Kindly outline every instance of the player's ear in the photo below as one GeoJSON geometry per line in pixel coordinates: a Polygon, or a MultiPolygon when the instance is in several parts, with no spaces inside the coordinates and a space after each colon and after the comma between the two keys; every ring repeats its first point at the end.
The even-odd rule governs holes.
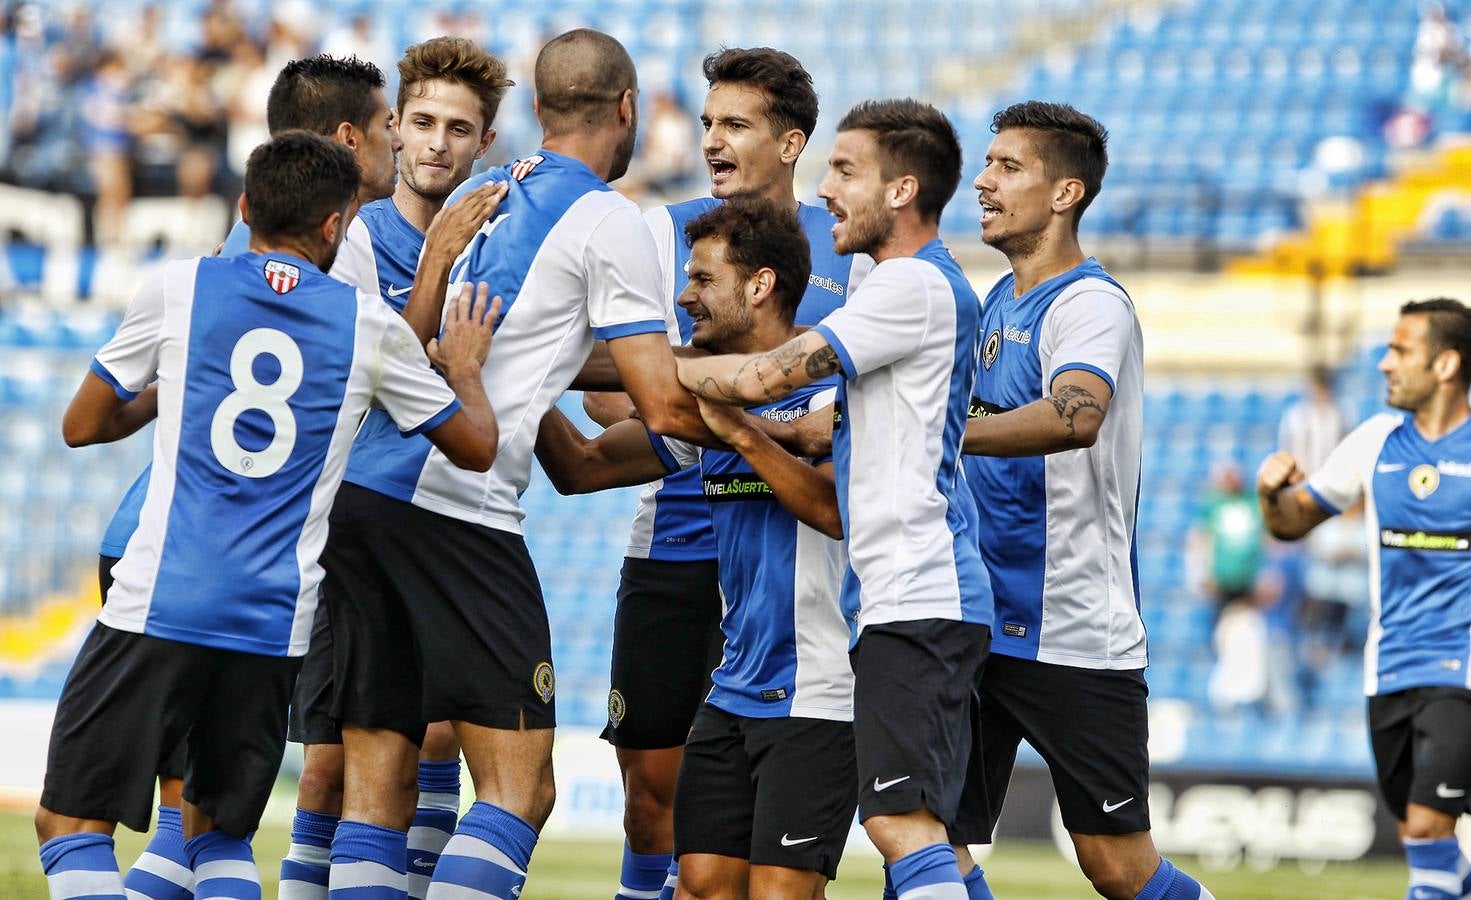
{"type": "Polygon", "coordinates": [[[619,124],[630,124],[635,121],[637,97],[635,89],[629,88],[624,91],[620,97],[619,104],[619,124]]]}
{"type": "Polygon", "coordinates": [[[1437,354],[1432,361],[1431,365],[1438,381],[1445,382],[1458,381],[1464,361],[1458,351],[1447,349],[1437,354]]]}
{"type": "Polygon", "coordinates": [[[905,175],[891,182],[888,195],[889,208],[897,210],[913,203],[917,200],[919,185],[918,179],[912,175],[905,175]]]}
{"type": "Polygon", "coordinates": [[[801,130],[793,128],[787,131],[782,137],[782,145],[780,153],[780,157],[783,163],[789,165],[794,165],[807,144],[807,139],[801,130]]]}
{"type": "Polygon", "coordinates": [[[1086,191],[1081,180],[1074,178],[1064,178],[1057,182],[1052,206],[1055,213],[1063,213],[1070,209],[1083,200],[1086,191]]]}
{"type": "Polygon", "coordinates": [[[342,235],[343,227],[346,217],[346,209],[339,211],[333,211],[323,222],[321,228],[321,237],[327,245],[335,247],[339,245],[342,235]]]}
{"type": "Polygon", "coordinates": [[[492,127],[487,127],[482,137],[474,158],[477,160],[481,159],[492,145],[497,135],[496,130],[492,127]]]}
{"type": "Polygon", "coordinates": [[[242,221],[248,226],[250,224],[249,219],[249,210],[245,193],[242,190],[237,202],[242,221]]]}
{"type": "Polygon", "coordinates": [[[764,303],[772,297],[776,282],[775,272],[769,268],[760,268],[747,279],[748,301],[753,305],[759,305],[764,303]]]}
{"type": "Polygon", "coordinates": [[[335,140],[355,151],[360,141],[359,132],[357,128],[350,122],[345,121],[340,122],[333,134],[335,140]]]}

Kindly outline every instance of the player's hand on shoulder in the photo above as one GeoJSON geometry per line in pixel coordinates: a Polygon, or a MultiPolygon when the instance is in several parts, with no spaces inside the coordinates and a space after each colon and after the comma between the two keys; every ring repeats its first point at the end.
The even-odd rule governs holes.
{"type": "Polygon", "coordinates": [[[1259,468],[1257,480],[1257,492],[1264,495],[1273,495],[1288,487],[1301,483],[1307,476],[1297,467],[1297,462],[1291,453],[1284,451],[1277,451],[1266,458],[1259,468]]]}
{"type": "Polygon", "coordinates": [[[494,326],[500,314],[503,299],[498,295],[487,304],[488,284],[481,283],[473,287],[469,284],[463,285],[458,295],[447,307],[444,325],[440,337],[430,342],[426,352],[434,365],[447,375],[456,370],[478,372],[488,357],[491,346],[494,326]]]}
{"type": "Polygon", "coordinates": [[[450,259],[457,257],[471,239],[496,212],[508,192],[508,181],[490,181],[466,194],[455,203],[443,208],[435,215],[426,234],[424,253],[439,253],[450,259]]]}
{"type": "Polygon", "coordinates": [[[751,429],[751,425],[747,420],[747,413],[737,407],[724,404],[718,404],[697,396],[699,411],[707,426],[716,437],[727,443],[731,443],[739,435],[751,429]]]}

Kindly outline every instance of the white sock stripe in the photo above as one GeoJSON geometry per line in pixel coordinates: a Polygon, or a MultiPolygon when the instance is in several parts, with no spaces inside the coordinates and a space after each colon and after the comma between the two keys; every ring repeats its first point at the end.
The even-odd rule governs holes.
{"type": "Polygon", "coordinates": [[[620,883],[619,890],[620,895],[631,900],[658,900],[661,890],[636,890],[620,883]]]}
{"type": "Polygon", "coordinates": [[[410,872],[407,876],[407,892],[410,900],[424,900],[428,892],[432,876],[410,872]]]}
{"type": "Polygon", "coordinates": [[[411,826],[408,832],[408,845],[410,849],[428,848],[440,852],[449,839],[453,837],[452,833],[426,826],[411,826]]]}
{"type": "Polygon", "coordinates": [[[946,882],[926,885],[907,890],[899,895],[899,900],[968,900],[968,892],[963,883],[955,882],[946,882]]]}
{"type": "Polygon", "coordinates": [[[124,892],[121,875],[115,870],[100,871],[90,870],[68,870],[47,875],[50,896],[56,900],[93,895],[111,895],[122,896],[124,892]]]}
{"type": "Polygon", "coordinates": [[[230,879],[241,880],[259,884],[260,880],[258,871],[254,862],[248,860],[226,859],[205,862],[197,867],[194,871],[196,887],[206,881],[212,879],[230,879]]]}
{"type": "Polygon", "coordinates": [[[426,896],[426,900],[508,900],[506,898],[473,888],[445,882],[432,882],[426,896]]]}
{"type": "Polygon", "coordinates": [[[423,808],[458,812],[460,808],[460,795],[456,793],[421,792],[419,796],[417,806],[423,808]]]}
{"type": "Polygon", "coordinates": [[[291,879],[284,879],[279,882],[277,900],[328,900],[329,892],[329,886],[291,879]]]}
{"type": "Polygon", "coordinates": [[[363,860],[349,863],[337,863],[332,865],[329,880],[329,889],[333,891],[362,887],[389,886],[402,889],[407,877],[402,873],[388,866],[372,861],[363,860]]]}
{"type": "Polygon", "coordinates": [[[1410,880],[1412,885],[1420,885],[1436,889],[1458,897],[1461,891],[1462,879],[1456,873],[1437,870],[1410,868],[1410,880]]]}
{"type": "Polygon", "coordinates": [[[330,866],[331,862],[330,846],[324,847],[292,843],[289,848],[285,859],[306,865],[318,866],[324,868],[330,866]]]}
{"type": "Polygon", "coordinates": [[[677,874],[671,873],[666,876],[664,884],[665,888],[673,888],[677,886],[677,874]]]}
{"type": "Polygon", "coordinates": [[[136,890],[125,888],[125,895],[128,900],[152,900],[144,894],[136,890]]]}
{"type": "Polygon", "coordinates": [[[188,868],[174,861],[150,852],[143,852],[133,864],[132,869],[139,870],[169,881],[186,889],[191,888],[194,882],[194,873],[188,868]]]}
{"type": "Polygon", "coordinates": [[[441,853],[441,857],[457,856],[488,861],[524,877],[527,873],[500,849],[489,843],[478,838],[458,832],[450,840],[441,853]]]}

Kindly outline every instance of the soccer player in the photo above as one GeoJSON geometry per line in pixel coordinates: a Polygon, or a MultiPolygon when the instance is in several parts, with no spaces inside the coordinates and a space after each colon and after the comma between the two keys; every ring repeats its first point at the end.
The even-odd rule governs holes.
{"type": "Polygon", "coordinates": [[[769,403],[822,378],[841,372],[832,441],[849,560],[841,602],[854,626],[855,722],[860,817],[870,837],[886,859],[897,895],[904,900],[964,898],[968,895],[945,829],[956,813],[974,737],[974,694],[989,642],[993,598],[979,555],[974,500],[960,479],[960,442],[977,363],[979,302],[938,235],[938,217],[960,181],[961,152],[954,128],[938,110],[912,99],[862,102],[842,118],[820,193],[838,220],[833,230],[837,253],[868,253],[877,264],[844,306],[811,330],[767,353],[679,359],[680,381],[700,397],[734,405],[769,403]]]}
{"type": "MultiPolygon", "coordinates": [[[[613,363],[645,422],[656,431],[711,439],[693,399],[679,387],[667,335],[652,238],[634,205],[607,186],[626,171],[636,136],[636,73],[625,48],[606,34],[580,28],[553,39],[540,51],[535,68],[535,106],[545,132],[543,148],[531,156],[470,179],[449,200],[446,213],[489,182],[510,185],[498,215],[475,236],[455,266],[454,281],[486,282],[505,299],[505,313],[497,328],[499,351],[484,371],[484,384],[505,423],[497,464],[486,477],[459,474],[423,441],[403,440],[380,413],[372,413],[359,434],[336,505],[324,561],[334,627],[334,717],[342,722],[346,763],[344,817],[332,845],[332,889],[366,886],[401,892],[406,831],[413,817],[414,760],[426,721],[452,720],[463,747],[478,801],[462,820],[438,862],[428,896],[444,896],[468,886],[503,898],[521,890],[538,831],[554,802],[551,762],[555,683],[545,605],[521,532],[520,492],[526,487],[537,422],[577,375],[596,337],[606,341],[613,363]]],[[[423,339],[439,328],[438,299],[415,290],[403,316],[423,339]]],[[[427,255],[417,277],[444,290],[427,255]]]]}
{"type": "MultiPolygon", "coordinates": [[[[602,735],[614,745],[625,785],[625,846],[618,898],[638,900],[658,893],[672,864],[674,791],[683,745],[720,654],[721,603],[714,539],[698,470],[677,470],[644,491],[636,511],[620,580],[613,642],[608,725],[602,735]]],[[[688,223],[731,197],[759,197],[796,214],[810,243],[811,273],[794,321],[811,327],[843,303],[873,262],[864,255],[841,256],[832,250],[833,216],[822,208],[797,202],[794,186],[795,165],[817,123],[818,100],[809,74],[794,57],[777,49],[724,49],[705,58],[702,70],[709,86],[701,119],[705,127],[703,149],[711,178],[711,197],[655,208],[645,215],[658,247],[663,290],[678,327],[670,337],[681,345],[690,341],[694,323],[675,299],[685,290],[690,250],[683,231],[688,223]]],[[[628,403],[621,393],[612,414],[589,405],[589,412],[604,425],[624,416],[628,403]]]]}
{"type": "Polygon", "coordinates": [[[144,386],[158,379],[154,466],[139,525],[116,568],[109,601],[73,667],[58,705],[36,829],[53,898],[124,897],[110,837],[118,822],[143,831],[148,823],[157,759],[187,738],[183,820],[187,858],[197,896],[260,897],[259,882],[247,838],[256,829],[283,754],[288,699],[307,644],[322,571],[316,560],[325,538],[327,499],[342,477],[352,432],[371,401],[411,433],[423,433],[456,464],[485,471],[495,459],[497,427],[477,374],[491,343],[483,291],[471,310],[467,294],[456,304],[444,337],[430,349],[445,379],[430,370],[420,343],[377,297],[328,278],[361,173],[350,151],[318,135],[292,130],[255,149],[247,164],[242,212],[253,225],[250,252],[231,259],[208,257],[168,263],[140,289],[115,337],[100,351],[63,420],[63,436],[72,447],[116,439],[115,425],[144,386]]]}
{"type": "Polygon", "coordinates": [[[1365,530],[1370,553],[1371,622],[1364,656],[1369,726],[1380,791],[1398,823],[1410,871],[1409,900],[1452,900],[1471,895],[1471,865],[1459,849],[1454,831],[1471,789],[1471,578],[1471,426],[1467,425],[1471,380],[1471,310],[1456,300],[1441,298],[1405,304],[1378,369],[1386,375],[1388,405],[1405,413],[1380,413],[1347,435],[1307,480],[1292,455],[1281,450],[1265,459],[1258,474],[1258,497],[1268,529],[1281,540],[1297,540],[1327,519],[1363,501],[1365,530]]]}
{"type": "MultiPolygon", "coordinates": [[[[687,443],[653,437],[636,421],[619,422],[589,442],[554,408],[543,423],[536,452],[554,485],[565,494],[646,482],[685,467],[695,471],[714,526],[724,602],[723,651],[707,701],[699,707],[678,776],[674,825],[680,895],[716,898],[753,896],[821,898],[826,881],[834,877],[856,802],[852,741],[852,677],[845,655],[849,633],[836,599],[842,571],[841,529],[830,459],[813,465],[789,455],[730,407],[702,403],[707,423],[733,450],[699,452],[687,443]]],[[[810,270],[807,240],[798,216],[764,199],[734,199],[685,223],[689,277],[678,303],[693,323],[692,345],[714,353],[767,351],[790,339],[810,270]]],[[[794,420],[830,403],[831,380],[815,383],[750,412],[777,421],[794,420]]]]}
{"type": "Polygon", "coordinates": [[[1109,898],[1194,898],[1211,896],[1154,850],[1148,816],[1146,642],[1133,563],[1142,430],[1142,334],[1130,297],[1096,261],[1083,255],[1077,239],[1078,221],[1100,189],[1107,162],[1106,133],[1098,122],[1066,105],[1025,101],[998,112],[991,127],[996,134],[977,180],[983,240],[1006,255],[1011,268],[988,292],[981,317],[982,354],[964,446],[964,470],[982,519],[980,548],[995,594],[995,633],[980,689],[982,751],[952,836],[964,863],[967,844],[991,842],[1021,739],[1025,738],[1046,759],[1080,866],[1098,893],[1109,898]]]}

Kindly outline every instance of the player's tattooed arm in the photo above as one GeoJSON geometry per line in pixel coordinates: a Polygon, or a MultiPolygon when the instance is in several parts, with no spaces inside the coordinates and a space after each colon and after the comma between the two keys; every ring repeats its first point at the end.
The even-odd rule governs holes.
{"type": "Polygon", "coordinates": [[[680,380],[693,394],[714,402],[743,406],[767,403],[777,400],[806,385],[841,371],[838,357],[821,332],[808,331],[765,353],[741,355],[737,354],[678,360],[680,380]]]}
{"type": "Polygon", "coordinates": [[[1033,456],[1089,447],[1095,443],[1111,403],[1112,390],[1102,377],[1086,370],[1067,370],[1054,379],[1049,396],[1016,409],[1001,413],[979,416],[968,421],[962,447],[967,454],[1007,457],[1033,456]]]}

